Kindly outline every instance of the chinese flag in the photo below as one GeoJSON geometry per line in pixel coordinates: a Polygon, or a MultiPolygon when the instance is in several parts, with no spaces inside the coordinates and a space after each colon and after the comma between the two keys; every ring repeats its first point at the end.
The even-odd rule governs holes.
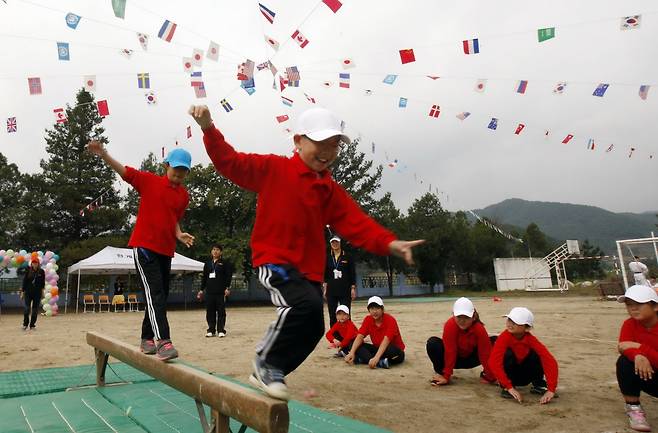
{"type": "Polygon", "coordinates": [[[323,3],[329,7],[332,11],[334,13],[335,13],[342,7],[342,3],[338,0],[323,0],[323,3]]]}
{"type": "Polygon", "coordinates": [[[408,63],[416,61],[413,49],[405,49],[399,51],[402,65],[408,63]]]}
{"type": "Polygon", "coordinates": [[[97,105],[98,113],[101,117],[104,117],[109,115],[109,110],[107,100],[99,100],[101,101],[97,101],[97,105]]]}

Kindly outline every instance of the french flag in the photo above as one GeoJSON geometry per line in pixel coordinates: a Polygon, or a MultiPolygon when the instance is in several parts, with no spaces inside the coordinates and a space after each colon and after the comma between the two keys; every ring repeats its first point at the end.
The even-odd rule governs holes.
{"type": "Polygon", "coordinates": [[[159,29],[158,37],[168,42],[171,42],[171,38],[172,39],[177,26],[175,23],[168,21],[170,20],[165,20],[160,30],[159,29]]]}
{"type": "Polygon", "coordinates": [[[350,88],[350,74],[348,73],[339,73],[339,78],[340,82],[339,83],[339,87],[344,88],[350,88]]]}
{"type": "Polygon", "coordinates": [[[273,20],[276,14],[271,10],[264,5],[260,3],[259,4],[260,11],[265,18],[266,18],[269,23],[273,24],[273,20]]]}
{"type": "Polygon", "coordinates": [[[477,38],[469,40],[464,40],[463,43],[463,47],[464,53],[468,55],[471,54],[475,54],[479,53],[479,43],[477,38]]]}

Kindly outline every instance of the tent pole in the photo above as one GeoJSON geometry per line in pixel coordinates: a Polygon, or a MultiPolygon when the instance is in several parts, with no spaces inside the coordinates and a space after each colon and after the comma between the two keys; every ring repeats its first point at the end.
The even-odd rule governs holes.
{"type": "Polygon", "coordinates": [[[67,313],[67,309],[69,300],[69,286],[70,274],[67,273],[66,277],[67,277],[66,291],[65,310],[65,314],[67,313]]]}
{"type": "Polygon", "coordinates": [[[77,289],[76,306],[76,314],[78,313],[79,303],[79,299],[80,281],[80,269],[78,269],[77,289]]]}

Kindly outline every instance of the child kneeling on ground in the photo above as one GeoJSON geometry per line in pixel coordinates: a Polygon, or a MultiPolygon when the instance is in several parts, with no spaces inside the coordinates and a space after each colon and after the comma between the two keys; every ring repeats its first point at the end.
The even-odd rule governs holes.
{"type": "Polygon", "coordinates": [[[622,325],[619,338],[618,349],[621,355],[618,359],[616,365],[616,374],[619,387],[625,401],[625,407],[631,429],[638,431],[651,431],[651,427],[646,419],[646,415],[640,403],[640,395],[641,391],[658,398],[658,375],[654,375],[654,369],[658,369],[658,325],[658,296],[652,287],[641,285],[634,285],[627,290],[624,296],[619,297],[617,301],[625,303],[630,318],[626,319],[622,325]]]}
{"type": "Polygon", "coordinates": [[[358,331],[353,322],[351,321],[349,308],[345,305],[339,305],[335,312],[337,321],[329,330],[326,334],[326,338],[330,343],[329,347],[339,349],[335,356],[338,357],[343,357],[348,354],[353,342],[357,335],[358,331]]]}
{"type": "Polygon", "coordinates": [[[433,336],[428,339],[426,345],[427,354],[433,365],[435,374],[431,380],[433,387],[448,384],[454,369],[470,369],[480,365],[484,366],[480,376],[480,382],[485,383],[495,383],[495,378],[489,367],[489,359],[493,344],[496,340],[496,336],[489,336],[472,302],[467,298],[461,297],[454,303],[453,314],[445,323],[443,329],[443,338],[433,336]]]}
{"type": "Polygon", "coordinates": [[[520,404],[523,398],[516,387],[531,384],[531,393],[542,395],[540,399],[541,404],[549,403],[555,395],[558,381],[558,364],[554,357],[540,341],[530,333],[534,320],[532,312],[525,307],[514,307],[507,316],[506,329],[498,337],[493,347],[489,362],[489,367],[502,387],[501,396],[508,399],[515,398],[520,404]]]}
{"type": "Polygon", "coordinates": [[[350,351],[345,357],[345,361],[350,364],[368,364],[371,369],[378,368],[388,368],[392,365],[399,364],[404,361],[404,352],[405,346],[401,337],[397,322],[393,316],[384,312],[384,304],[381,298],[377,296],[371,296],[368,301],[367,307],[369,315],[365,317],[350,351]],[[371,343],[364,343],[365,336],[370,336],[371,343]]]}

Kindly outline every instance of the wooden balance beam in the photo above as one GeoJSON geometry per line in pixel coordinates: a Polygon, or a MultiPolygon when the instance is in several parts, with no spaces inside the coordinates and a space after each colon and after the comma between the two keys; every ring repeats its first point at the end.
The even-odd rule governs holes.
{"type": "Polygon", "coordinates": [[[286,402],[268,397],[250,389],[221,379],[180,363],[169,363],[158,360],[155,356],[142,354],[138,347],[129,345],[119,340],[94,332],[87,332],[86,342],[95,349],[97,373],[97,386],[105,386],[105,372],[109,355],[151,376],[185,394],[195,399],[204,432],[229,433],[229,419],[233,418],[242,423],[241,433],[248,427],[263,433],[287,433],[289,425],[289,414],[286,402]],[[213,421],[209,424],[206,419],[203,403],[211,408],[213,421]]]}

